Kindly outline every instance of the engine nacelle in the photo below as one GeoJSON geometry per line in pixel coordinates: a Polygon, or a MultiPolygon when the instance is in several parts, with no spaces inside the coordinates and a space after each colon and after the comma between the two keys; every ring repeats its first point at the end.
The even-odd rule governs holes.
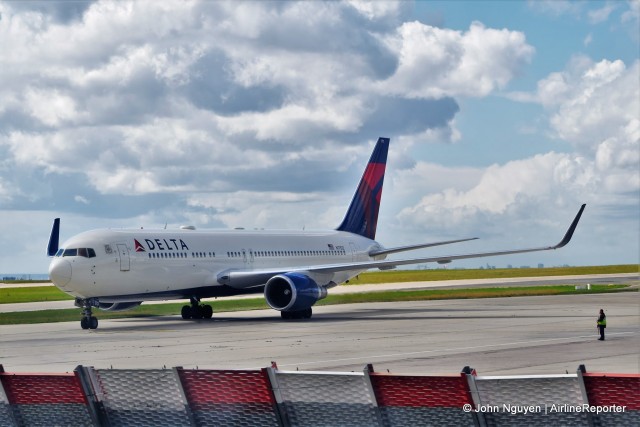
{"type": "Polygon", "coordinates": [[[296,273],[286,273],[281,275],[276,275],[267,281],[264,291],[266,301],[271,308],[281,311],[294,311],[303,310],[311,307],[319,300],[327,297],[327,289],[319,285],[312,279],[304,274],[296,273]]]}
{"type": "Polygon", "coordinates": [[[142,304],[142,300],[138,302],[130,302],[108,303],[99,303],[99,309],[106,311],[123,311],[127,310],[132,309],[142,304]]]}

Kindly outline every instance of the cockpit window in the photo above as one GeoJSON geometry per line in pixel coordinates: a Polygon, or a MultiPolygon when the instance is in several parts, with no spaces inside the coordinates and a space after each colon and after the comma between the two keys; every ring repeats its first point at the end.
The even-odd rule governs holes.
{"type": "Polygon", "coordinates": [[[62,256],[62,255],[64,251],[64,250],[65,249],[61,248],[56,252],[55,256],[58,257],[62,256]]]}
{"type": "MultiPolygon", "coordinates": [[[[91,248],[70,248],[63,251],[62,255],[63,257],[74,256],[79,256],[87,258],[91,258],[96,257],[95,249],[91,248]]],[[[60,250],[57,255],[58,257],[60,252],[60,250]]]]}

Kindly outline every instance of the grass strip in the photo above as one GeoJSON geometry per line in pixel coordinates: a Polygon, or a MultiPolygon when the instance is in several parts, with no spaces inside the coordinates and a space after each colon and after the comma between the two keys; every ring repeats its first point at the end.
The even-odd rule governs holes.
{"type": "Polygon", "coordinates": [[[397,270],[381,272],[375,271],[365,272],[350,281],[347,285],[390,283],[453,280],[478,279],[533,277],[576,275],[630,273],[639,273],[640,266],[636,264],[630,265],[589,266],[577,267],[529,268],[493,269],[459,269],[405,270],[397,270]]]}
{"type": "MultiPolygon", "coordinates": [[[[510,297],[525,296],[558,295],[572,295],[630,291],[635,292],[639,290],[626,285],[592,285],[591,290],[576,290],[574,285],[553,286],[479,288],[444,290],[387,291],[364,293],[337,295],[329,295],[326,299],[319,301],[317,305],[324,305],[375,302],[397,302],[431,300],[510,297]]],[[[0,313],[0,325],[47,323],[71,321],[78,321],[81,316],[79,308],[58,310],[47,310],[27,312],[0,313]]],[[[136,318],[159,316],[179,316],[181,308],[185,303],[173,304],[145,304],[135,309],[122,312],[105,312],[98,310],[94,311],[99,319],[136,318]]],[[[213,302],[214,313],[221,312],[241,311],[265,309],[269,308],[264,298],[256,298],[236,300],[223,299],[213,302]]]]}
{"type": "Polygon", "coordinates": [[[74,298],[58,289],[54,286],[34,286],[30,287],[26,287],[4,288],[0,289],[0,304],[15,303],[44,302],[49,301],[74,300],[74,298]]]}

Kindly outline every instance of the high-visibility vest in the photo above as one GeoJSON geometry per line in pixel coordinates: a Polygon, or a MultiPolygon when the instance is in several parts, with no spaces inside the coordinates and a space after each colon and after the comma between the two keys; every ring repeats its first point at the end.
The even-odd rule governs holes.
{"type": "Polygon", "coordinates": [[[604,319],[602,321],[598,320],[597,323],[598,326],[605,326],[606,328],[606,317],[604,317],[604,319]]]}

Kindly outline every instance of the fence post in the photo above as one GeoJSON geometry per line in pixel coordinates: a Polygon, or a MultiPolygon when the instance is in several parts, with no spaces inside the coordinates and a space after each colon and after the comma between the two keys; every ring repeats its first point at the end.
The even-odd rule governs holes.
{"type": "Polygon", "coordinates": [[[197,424],[193,415],[190,404],[187,397],[179,372],[179,371],[183,369],[180,365],[180,367],[173,367],[172,370],[176,382],[182,398],[184,407],[189,420],[190,424],[195,427],[197,424]]]}
{"type": "Polygon", "coordinates": [[[461,375],[466,376],[467,383],[470,396],[473,403],[472,412],[475,424],[480,427],[486,427],[487,423],[485,418],[484,413],[477,411],[481,404],[482,403],[475,379],[476,373],[475,369],[470,368],[469,366],[465,366],[461,372],[461,375]]]}
{"type": "MultiPolygon", "coordinates": [[[[586,373],[586,368],[584,364],[580,364],[577,370],[578,383],[580,387],[583,403],[590,404],[586,387],[584,380],[583,374],[586,373]]],[[[586,414],[589,427],[595,427],[594,417],[592,413],[588,412],[586,414]]]]}
{"type": "Polygon", "coordinates": [[[287,414],[279,384],[277,378],[276,372],[277,370],[277,363],[272,361],[271,367],[262,368],[267,372],[270,387],[276,402],[277,414],[282,427],[290,427],[291,425],[287,414]]]}
{"type": "Polygon", "coordinates": [[[5,420],[7,423],[7,425],[14,426],[19,426],[13,412],[13,409],[10,403],[7,395],[4,389],[4,386],[1,380],[1,375],[5,372],[3,367],[0,363],[0,405],[3,405],[0,408],[0,425],[4,425],[5,420]]]}
{"type": "Polygon", "coordinates": [[[363,369],[365,382],[368,390],[370,394],[377,420],[379,426],[384,426],[385,424],[378,404],[377,399],[373,385],[370,376],[370,374],[374,372],[373,365],[368,363],[363,369]]]}
{"type": "Polygon", "coordinates": [[[96,385],[91,378],[91,373],[92,367],[85,367],[79,364],[74,370],[74,372],[79,381],[85,396],[87,400],[88,410],[92,420],[96,426],[107,427],[110,425],[102,402],[98,397],[96,385]]]}

